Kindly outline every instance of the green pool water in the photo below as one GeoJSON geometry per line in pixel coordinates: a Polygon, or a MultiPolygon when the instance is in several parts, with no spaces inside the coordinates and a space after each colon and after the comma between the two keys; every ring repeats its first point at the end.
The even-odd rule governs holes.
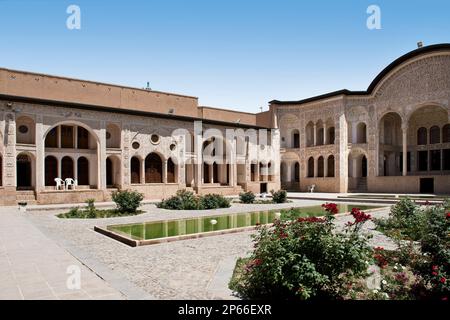
{"type": "MultiPolygon", "coordinates": [[[[282,213],[287,210],[275,210],[271,211],[266,211],[246,213],[240,213],[224,215],[161,221],[133,224],[108,226],[107,229],[121,235],[134,240],[147,240],[186,235],[241,228],[272,223],[275,219],[276,213],[281,211],[282,213]],[[216,223],[211,223],[214,219],[216,223]]],[[[297,217],[320,216],[324,215],[324,209],[320,206],[296,208],[297,217]]],[[[339,212],[342,213],[349,212],[356,207],[365,210],[380,208],[379,206],[366,206],[356,205],[338,204],[339,212]]]]}
{"type": "Polygon", "coordinates": [[[412,200],[426,200],[441,201],[445,199],[441,197],[422,195],[398,195],[400,196],[393,195],[371,194],[354,194],[356,195],[339,196],[339,198],[346,199],[346,198],[367,199],[389,199],[387,200],[394,199],[392,200],[399,199],[404,199],[408,198],[412,200]]]}

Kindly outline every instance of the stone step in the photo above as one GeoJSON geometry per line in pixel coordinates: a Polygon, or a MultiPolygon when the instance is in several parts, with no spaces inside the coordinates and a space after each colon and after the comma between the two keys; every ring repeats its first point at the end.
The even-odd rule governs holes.
{"type": "Polygon", "coordinates": [[[30,192],[17,192],[16,195],[16,199],[19,200],[36,200],[36,197],[34,192],[32,190],[31,194],[30,192]]]}
{"type": "Polygon", "coordinates": [[[34,190],[20,190],[16,192],[16,202],[17,206],[19,203],[27,203],[27,205],[35,205],[37,204],[36,197],[34,190]]]}

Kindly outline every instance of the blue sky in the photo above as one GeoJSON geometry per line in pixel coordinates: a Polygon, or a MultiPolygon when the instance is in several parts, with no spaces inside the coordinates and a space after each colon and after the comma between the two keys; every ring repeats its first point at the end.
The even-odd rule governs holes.
{"type": "Polygon", "coordinates": [[[450,42],[450,2],[446,0],[415,1],[411,0],[371,0],[321,1],[279,0],[275,1],[255,0],[166,0],[162,1],[140,0],[117,1],[95,0],[46,0],[0,0],[0,67],[40,72],[97,81],[142,87],[149,81],[153,89],[197,96],[201,105],[227,108],[250,112],[258,112],[261,106],[265,111],[269,100],[296,100],[341,89],[365,90],[376,75],[396,58],[416,48],[416,42],[420,40],[427,44],[450,42]],[[366,26],[367,6],[377,4],[381,8],[382,30],[369,30],[366,26]],[[66,29],[67,8],[71,3],[81,7],[81,30],[66,29]]]}

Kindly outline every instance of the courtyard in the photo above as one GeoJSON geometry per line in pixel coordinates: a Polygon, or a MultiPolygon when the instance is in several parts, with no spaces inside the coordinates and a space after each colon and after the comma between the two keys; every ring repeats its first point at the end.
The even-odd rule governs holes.
{"type": "MultiPolygon", "coordinates": [[[[291,203],[279,204],[233,204],[230,208],[214,210],[194,211],[175,211],[160,209],[148,202],[141,209],[146,212],[138,216],[103,219],[60,219],[55,216],[65,210],[54,206],[30,206],[27,212],[20,211],[15,207],[1,207],[0,212],[2,214],[0,244],[0,266],[2,271],[1,292],[0,299],[190,299],[236,299],[228,288],[235,264],[237,259],[247,256],[253,247],[251,235],[255,231],[249,231],[133,248],[94,231],[94,226],[103,226],[164,220],[269,210],[273,209],[278,210],[294,207],[308,207],[320,205],[333,199],[338,200],[338,194],[293,194],[291,203]],[[67,268],[73,265],[79,266],[81,271],[81,288],[77,290],[67,289],[67,268]],[[293,199],[300,196],[305,199],[293,199]]],[[[396,245],[388,238],[374,229],[371,223],[364,228],[372,234],[371,245],[388,248],[396,245]]],[[[379,203],[386,208],[373,213],[374,218],[388,216],[389,204],[379,203]]],[[[344,215],[337,218],[336,225],[342,228],[352,216],[344,215]]],[[[360,201],[355,204],[364,204],[364,200],[360,201]]]]}

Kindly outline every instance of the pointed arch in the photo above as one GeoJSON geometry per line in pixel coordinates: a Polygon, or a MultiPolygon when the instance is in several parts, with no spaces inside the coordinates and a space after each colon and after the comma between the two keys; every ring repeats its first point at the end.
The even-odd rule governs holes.
{"type": "Polygon", "coordinates": [[[145,183],[153,184],[156,183],[161,183],[163,182],[162,178],[163,174],[162,161],[161,157],[156,153],[151,153],[146,157],[145,162],[145,183]]]}
{"type": "Polygon", "coordinates": [[[141,184],[141,160],[137,157],[135,156],[131,158],[130,168],[131,174],[131,184],[141,184]]]}
{"type": "Polygon", "coordinates": [[[176,166],[172,159],[173,158],[169,158],[167,162],[167,183],[176,183],[176,166]]]}

